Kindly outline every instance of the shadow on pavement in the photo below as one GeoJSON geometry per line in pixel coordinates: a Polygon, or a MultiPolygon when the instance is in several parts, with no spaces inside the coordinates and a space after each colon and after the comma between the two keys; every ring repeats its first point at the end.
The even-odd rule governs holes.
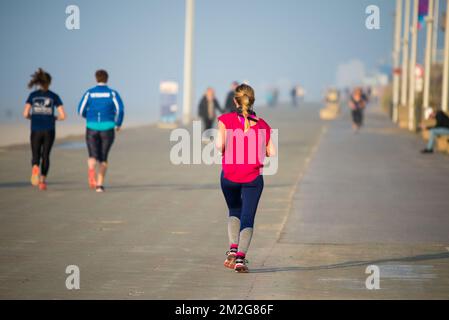
{"type": "MultiPolygon", "coordinates": [[[[203,190],[220,189],[220,185],[218,181],[217,183],[210,184],[166,184],[146,184],[114,185],[108,186],[106,185],[108,189],[115,190],[121,190],[125,191],[130,190],[153,189],[165,189],[173,191],[174,190],[178,191],[199,190],[203,190]]],[[[271,184],[264,187],[267,188],[275,188],[290,187],[290,184],[271,184]]]]}
{"type": "Polygon", "coordinates": [[[3,182],[5,183],[0,183],[0,189],[15,188],[29,187],[31,186],[30,182],[3,182]]]}
{"type": "MultiPolygon", "coordinates": [[[[0,183],[0,189],[19,188],[33,188],[30,183],[29,181],[18,181],[14,182],[6,182],[0,183]]],[[[72,183],[68,182],[53,182],[53,181],[48,183],[50,187],[51,186],[64,185],[68,185],[72,183]]]]}
{"type": "Polygon", "coordinates": [[[269,273],[274,272],[297,271],[310,271],[317,270],[336,269],[376,264],[379,264],[391,262],[412,262],[432,260],[445,259],[449,259],[449,252],[441,252],[443,253],[426,254],[407,257],[397,258],[390,258],[374,260],[366,261],[351,261],[335,264],[318,266],[302,267],[298,266],[286,267],[279,267],[267,268],[251,269],[250,273],[269,273]]]}
{"type": "MultiPolygon", "coordinates": [[[[148,183],[150,184],[140,184],[118,185],[106,185],[107,189],[118,191],[128,191],[147,190],[156,189],[181,191],[196,190],[203,190],[220,189],[219,183],[209,184],[160,184],[156,183],[154,184],[148,183]]],[[[14,182],[6,182],[0,183],[0,189],[19,188],[31,188],[31,185],[29,181],[18,181],[14,182]]],[[[84,184],[82,188],[78,181],[74,182],[59,182],[52,181],[48,182],[49,186],[71,186],[73,187],[66,190],[72,190],[85,189],[84,184]]],[[[264,187],[267,188],[277,188],[290,187],[290,185],[286,184],[274,184],[264,187]]]]}

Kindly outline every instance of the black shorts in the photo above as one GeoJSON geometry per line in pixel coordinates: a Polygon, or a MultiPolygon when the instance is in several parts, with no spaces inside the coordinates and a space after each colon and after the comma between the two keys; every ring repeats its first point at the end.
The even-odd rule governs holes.
{"type": "Polygon", "coordinates": [[[92,130],[87,128],[86,133],[86,141],[88,150],[89,158],[94,158],[100,162],[107,162],[109,152],[115,138],[115,133],[114,129],[104,131],[100,131],[92,130]]]}
{"type": "Polygon", "coordinates": [[[363,111],[360,109],[354,109],[356,110],[352,110],[352,119],[354,123],[360,126],[363,124],[363,111]]]}

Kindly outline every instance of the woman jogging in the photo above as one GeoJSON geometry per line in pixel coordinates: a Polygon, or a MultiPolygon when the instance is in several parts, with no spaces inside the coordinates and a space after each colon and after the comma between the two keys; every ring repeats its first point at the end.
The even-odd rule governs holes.
{"type": "Polygon", "coordinates": [[[222,115],[218,119],[218,133],[216,141],[216,146],[222,153],[221,187],[229,210],[228,231],[230,249],[227,253],[227,257],[224,263],[225,267],[233,269],[237,272],[243,273],[248,272],[245,258],[252,238],[255,215],[264,185],[263,177],[261,173],[265,156],[275,156],[275,149],[271,139],[271,127],[261,118],[257,117],[253,109],[255,98],[254,91],[249,85],[241,84],[235,90],[234,102],[236,106],[236,111],[222,115]]]}
{"type": "Polygon", "coordinates": [[[349,107],[350,107],[352,111],[351,112],[353,124],[352,124],[354,132],[358,132],[363,124],[363,112],[366,106],[367,100],[366,96],[363,93],[362,89],[360,88],[356,88],[353,93],[350,97],[349,102],[349,107]]]}
{"type": "Polygon", "coordinates": [[[83,97],[78,107],[78,114],[86,119],[86,141],[88,152],[88,182],[91,189],[95,189],[98,192],[104,192],[104,180],[108,165],[108,155],[115,138],[115,130],[120,131],[124,116],[124,108],[123,103],[118,92],[112,89],[107,86],[108,74],[105,70],[98,70],[95,74],[97,85],[86,92],[83,97]],[[97,163],[98,165],[98,176],[97,173],[97,163]]]}
{"type": "Polygon", "coordinates": [[[46,190],[47,186],[46,179],[49,171],[50,161],[50,154],[55,138],[55,120],[65,120],[65,113],[62,101],[58,95],[48,89],[51,83],[51,75],[40,68],[31,76],[32,78],[28,85],[29,89],[35,87],[39,88],[30,94],[26,102],[23,113],[24,118],[31,120],[31,132],[30,139],[32,154],[32,165],[31,184],[34,186],[39,186],[39,190],[46,190]],[[57,116],[55,116],[55,109],[57,109],[57,116]]]}

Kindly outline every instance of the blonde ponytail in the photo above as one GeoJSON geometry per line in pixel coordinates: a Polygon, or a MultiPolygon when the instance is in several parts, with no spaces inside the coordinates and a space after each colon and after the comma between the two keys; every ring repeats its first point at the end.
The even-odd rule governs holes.
{"type": "Polygon", "coordinates": [[[241,84],[236,88],[235,93],[235,98],[240,108],[241,108],[242,114],[244,116],[245,122],[244,124],[245,132],[250,129],[250,124],[248,119],[248,115],[250,115],[252,110],[251,110],[255,100],[254,90],[248,85],[244,84],[241,84]]]}

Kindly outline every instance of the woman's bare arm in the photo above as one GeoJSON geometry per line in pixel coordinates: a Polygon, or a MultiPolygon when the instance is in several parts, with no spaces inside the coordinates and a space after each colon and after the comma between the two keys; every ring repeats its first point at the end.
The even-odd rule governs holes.
{"type": "Polygon", "coordinates": [[[57,108],[58,114],[57,120],[60,121],[62,121],[66,119],[66,115],[63,105],[62,105],[57,108]]]}
{"type": "Polygon", "coordinates": [[[272,139],[271,138],[267,146],[266,152],[266,156],[268,157],[272,157],[276,156],[276,149],[272,141],[272,139]]]}
{"type": "Polygon", "coordinates": [[[23,113],[23,117],[26,119],[30,119],[31,115],[30,112],[31,108],[31,104],[27,103],[26,102],[23,113]]]}
{"type": "Polygon", "coordinates": [[[223,153],[225,148],[225,138],[226,128],[224,124],[220,121],[218,123],[218,131],[215,142],[216,147],[219,151],[223,153]]]}

